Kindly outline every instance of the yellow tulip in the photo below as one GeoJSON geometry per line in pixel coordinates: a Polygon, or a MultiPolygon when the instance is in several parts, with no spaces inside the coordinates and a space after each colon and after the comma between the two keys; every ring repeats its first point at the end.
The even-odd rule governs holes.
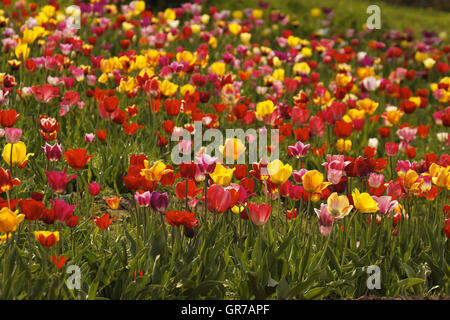
{"type": "Polygon", "coordinates": [[[295,63],[293,67],[293,72],[296,74],[309,74],[311,70],[310,66],[306,63],[305,62],[301,62],[299,63],[295,63]]]}
{"type": "Polygon", "coordinates": [[[226,67],[225,63],[219,62],[215,62],[210,65],[211,70],[211,73],[217,74],[217,75],[221,76],[225,73],[226,69],[226,67]]]}
{"type": "Polygon", "coordinates": [[[311,16],[315,18],[319,17],[321,14],[321,9],[317,8],[313,8],[312,10],[311,8],[311,16]]]}
{"type": "Polygon", "coordinates": [[[15,49],[15,54],[18,59],[26,60],[28,57],[30,53],[30,49],[26,43],[22,43],[22,44],[17,45],[15,49]]]}
{"type": "Polygon", "coordinates": [[[270,163],[269,163],[267,167],[269,175],[272,182],[277,185],[280,185],[284,183],[288,180],[292,173],[292,166],[288,164],[284,164],[278,159],[270,163]]]}
{"type": "Polygon", "coordinates": [[[272,76],[275,80],[284,81],[285,75],[285,70],[281,68],[278,68],[280,69],[276,69],[273,73],[272,76]]]}
{"type": "Polygon", "coordinates": [[[165,80],[161,83],[160,87],[160,91],[167,97],[173,96],[177,91],[179,86],[167,80],[165,80]]]}
{"type": "Polygon", "coordinates": [[[141,176],[144,176],[146,180],[154,182],[155,181],[160,181],[163,175],[168,173],[173,170],[169,168],[161,161],[156,161],[150,169],[149,166],[149,162],[145,159],[144,162],[145,169],[141,169],[141,173],[140,171],[141,176]]]}
{"type": "Polygon", "coordinates": [[[358,189],[355,189],[352,193],[353,200],[355,208],[362,213],[374,213],[378,211],[379,209],[377,202],[367,193],[360,193],[358,189]]]}
{"type": "Polygon", "coordinates": [[[222,164],[218,163],[217,163],[214,171],[210,176],[211,178],[215,184],[219,184],[223,186],[227,186],[230,184],[235,168],[231,169],[229,169],[225,168],[222,164]]]}
{"type": "Polygon", "coordinates": [[[380,104],[368,98],[364,98],[366,99],[360,100],[357,103],[359,110],[364,110],[368,115],[372,115],[378,107],[379,105],[380,104]]]}
{"type": "Polygon", "coordinates": [[[245,206],[235,205],[231,208],[231,211],[235,214],[239,214],[245,210],[245,206]]]}
{"type": "Polygon", "coordinates": [[[30,156],[34,156],[34,153],[26,153],[26,144],[21,141],[19,141],[19,142],[12,145],[10,143],[5,146],[4,149],[2,156],[5,161],[8,165],[13,166],[22,167],[28,159],[30,156]],[[11,153],[11,149],[12,147],[12,151],[11,153]]]}
{"type": "Polygon", "coordinates": [[[328,197],[327,202],[327,206],[328,210],[332,216],[339,218],[345,217],[345,216],[349,214],[353,207],[354,206],[350,205],[347,196],[343,195],[340,196],[335,192],[328,197]]]}
{"type": "Polygon", "coordinates": [[[164,19],[168,21],[171,21],[176,19],[176,15],[175,11],[169,8],[164,11],[164,19]]]}
{"type": "Polygon", "coordinates": [[[420,187],[423,182],[419,177],[418,173],[413,170],[409,169],[405,175],[402,171],[398,172],[399,177],[403,180],[403,184],[404,186],[408,191],[417,193],[420,192],[420,187]]]}
{"type": "Polygon", "coordinates": [[[244,153],[246,149],[245,146],[240,139],[235,138],[233,139],[227,139],[225,140],[225,144],[219,148],[223,155],[228,159],[232,159],[236,160],[244,153]]]}
{"type": "Polygon", "coordinates": [[[187,84],[185,85],[180,88],[180,92],[183,97],[185,96],[186,92],[188,92],[192,95],[195,91],[195,87],[189,84],[187,84]]]}
{"type": "Polygon", "coordinates": [[[10,233],[16,231],[18,225],[24,220],[25,216],[24,214],[18,214],[19,211],[17,210],[13,212],[7,207],[3,207],[0,211],[0,232],[5,233],[10,233]]]}
{"type": "Polygon", "coordinates": [[[228,29],[231,33],[235,35],[239,34],[241,30],[241,26],[240,25],[236,23],[233,23],[228,25],[228,29]]]}
{"type": "Polygon", "coordinates": [[[436,186],[450,190],[450,166],[444,167],[440,166],[435,163],[434,163],[430,166],[429,171],[432,178],[432,181],[436,186]]]}
{"type": "Polygon", "coordinates": [[[275,110],[274,103],[270,100],[266,100],[262,102],[259,102],[256,107],[256,113],[255,111],[256,116],[260,118],[261,119],[267,116],[268,115],[273,114],[271,113],[275,110]]]}
{"type": "Polygon", "coordinates": [[[304,189],[306,192],[315,193],[319,193],[323,190],[329,185],[332,183],[328,182],[324,182],[324,178],[322,173],[321,173],[317,170],[312,170],[305,173],[302,178],[303,185],[304,189]]]}
{"type": "Polygon", "coordinates": [[[263,11],[259,9],[254,9],[252,13],[253,18],[256,19],[261,19],[263,15],[263,11]]]}
{"type": "Polygon", "coordinates": [[[352,146],[352,141],[348,139],[344,140],[342,138],[337,141],[336,146],[339,152],[350,151],[352,146]]]}

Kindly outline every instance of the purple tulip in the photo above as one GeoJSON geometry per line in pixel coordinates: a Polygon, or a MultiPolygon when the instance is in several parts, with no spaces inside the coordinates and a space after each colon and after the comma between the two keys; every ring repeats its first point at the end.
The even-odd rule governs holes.
{"type": "Polygon", "coordinates": [[[167,208],[169,204],[169,200],[167,192],[166,192],[162,194],[158,192],[155,191],[151,193],[151,195],[150,204],[153,210],[160,212],[164,212],[167,208]]]}

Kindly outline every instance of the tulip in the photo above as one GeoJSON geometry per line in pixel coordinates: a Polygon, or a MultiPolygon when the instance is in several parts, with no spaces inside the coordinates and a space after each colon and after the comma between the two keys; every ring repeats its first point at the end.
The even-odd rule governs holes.
{"type": "Polygon", "coordinates": [[[91,196],[95,196],[99,194],[100,192],[100,184],[94,183],[96,182],[91,182],[93,183],[89,183],[88,187],[88,191],[91,196]]]}
{"type": "Polygon", "coordinates": [[[217,163],[215,167],[215,168],[214,172],[210,174],[211,179],[213,180],[215,184],[219,184],[223,186],[228,186],[231,181],[235,168],[231,169],[229,169],[225,168],[222,164],[218,163],[217,163]]]}
{"type": "Polygon", "coordinates": [[[145,177],[146,180],[152,182],[156,181],[160,181],[165,174],[169,173],[174,170],[171,169],[165,164],[161,161],[156,161],[150,169],[148,160],[144,160],[144,164],[145,168],[140,171],[140,175],[145,177]]]}
{"type": "Polygon", "coordinates": [[[180,173],[182,178],[187,179],[194,179],[197,169],[197,164],[193,162],[183,162],[181,163],[180,164],[180,173]]]}
{"type": "Polygon", "coordinates": [[[271,205],[267,204],[264,203],[259,205],[252,203],[248,203],[247,206],[249,213],[250,218],[255,225],[260,226],[264,225],[268,220],[271,214],[272,209],[271,205]]]}
{"type": "Polygon", "coordinates": [[[21,184],[20,180],[16,178],[12,179],[12,176],[9,170],[5,170],[2,168],[0,168],[0,193],[1,193],[12,190],[14,186],[17,186],[21,184]]]}
{"type": "Polygon", "coordinates": [[[10,143],[5,146],[4,149],[2,156],[6,163],[11,166],[18,166],[16,167],[22,168],[25,166],[27,161],[30,156],[34,156],[34,153],[31,153],[27,154],[26,151],[26,144],[21,141],[18,142],[14,144],[10,144],[10,143]]]}
{"type": "Polygon", "coordinates": [[[398,172],[398,176],[402,179],[404,188],[410,192],[419,193],[420,191],[421,184],[423,183],[419,177],[418,173],[413,170],[410,169],[405,173],[401,171],[398,172]]]}
{"type": "Polygon", "coordinates": [[[194,217],[194,212],[182,211],[167,211],[165,214],[167,223],[170,225],[178,227],[181,225],[188,229],[192,229],[196,226],[198,225],[198,221],[199,220],[194,217]]]}
{"type": "Polygon", "coordinates": [[[320,229],[319,227],[320,232],[323,236],[327,236],[330,234],[333,223],[334,222],[336,218],[335,218],[330,214],[326,205],[322,203],[320,207],[320,209],[314,209],[318,218],[319,223],[320,225],[320,229]]]}
{"type": "Polygon", "coordinates": [[[62,157],[62,147],[60,144],[56,143],[55,145],[51,146],[50,144],[46,143],[45,146],[42,147],[46,156],[48,160],[52,162],[57,161],[62,157]]]}
{"type": "Polygon", "coordinates": [[[245,151],[245,146],[240,139],[235,138],[233,139],[226,139],[224,144],[225,145],[220,147],[220,150],[227,160],[232,159],[237,160],[245,151]]]}
{"type": "Polygon", "coordinates": [[[301,169],[298,171],[293,171],[292,176],[293,174],[294,181],[299,184],[303,183],[303,182],[302,178],[305,173],[309,171],[306,169],[301,169]]]}
{"type": "Polygon", "coordinates": [[[340,196],[335,192],[328,197],[327,202],[327,208],[330,214],[337,219],[342,218],[349,214],[353,207],[354,206],[350,205],[347,196],[343,195],[340,196]]]}
{"type": "Polygon", "coordinates": [[[64,154],[65,158],[67,162],[70,167],[76,170],[80,170],[84,168],[89,160],[94,156],[92,155],[87,155],[87,150],[85,149],[68,149],[64,154]]]}
{"type": "Polygon", "coordinates": [[[68,227],[73,228],[78,224],[79,218],[78,216],[72,216],[68,217],[65,221],[65,223],[68,227]]]}
{"type": "Polygon", "coordinates": [[[19,205],[20,211],[24,213],[25,215],[25,219],[30,221],[34,221],[41,217],[45,209],[45,206],[43,202],[34,200],[35,199],[26,199],[24,200],[19,200],[19,205]]]}
{"type": "Polygon", "coordinates": [[[64,265],[68,258],[69,257],[65,257],[61,256],[57,257],[58,256],[54,255],[50,257],[52,263],[55,267],[58,270],[62,268],[63,268],[64,265]]]}
{"type": "Polygon", "coordinates": [[[370,173],[368,181],[369,185],[373,188],[377,188],[381,186],[383,184],[384,180],[384,175],[382,174],[370,173]]]}
{"type": "Polygon", "coordinates": [[[207,154],[201,154],[201,156],[197,156],[195,157],[195,161],[199,166],[201,172],[206,174],[210,174],[214,172],[217,162],[218,158],[212,157],[207,154]]]}
{"type": "Polygon", "coordinates": [[[161,193],[155,191],[151,193],[151,198],[150,203],[153,210],[160,212],[164,212],[167,208],[169,204],[169,198],[167,192],[161,194],[161,193]]]}
{"type": "Polygon", "coordinates": [[[5,130],[5,134],[7,143],[13,144],[18,143],[22,135],[22,129],[16,128],[6,128],[5,130]]]}
{"type": "Polygon", "coordinates": [[[91,133],[86,133],[85,136],[85,142],[90,143],[92,143],[93,142],[95,138],[95,134],[91,133]]]}
{"type": "Polygon", "coordinates": [[[110,198],[106,198],[104,199],[110,209],[114,210],[118,209],[120,202],[121,198],[119,197],[112,197],[110,198]]]}
{"type": "Polygon", "coordinates": [[[303,186],[306,192],[315,193],[319,193],[323,190],[328,186],[332,184],[328,182],[324,182],[324,179],[323,174],[316,170],[312,170],[305,173],[302,178],[303,186]]]}
{"type": "Polygon", "coordinates": [[[141,207],[148,207],[150,206],[151,192],[149,191],[147,191],[143,193],[136,192],[134,197],[137,204],[141,207]]]}
{"type": "Polygon", "coordinates": [[[207,209],[216,214],[221,213],[229,209],[231,201],[231,196],[230,192],[226,190],[222,185],[214,184],[207,189],[207,209]]]}
{"type": "Polygon", "coordinates": [[[385,151],[388,156],[394,156],[398,153],[399,149],[399,145],[395,143],[391,142],[389,142],[385,144],[385,151]]]}
{"type": "Polygon", "coordinates": [[[58,199],[54,199],[56,200],[50,200],[53,210],[54,211],[56,220],[63,222],[68,218],[72,216],[74,210],[77,205],[71,205],[67,204],[64,200],[58,199]]]}
{"type": "Polygon", "coordinates": [[[379,208],[377,202],[367,193],[360,193],[358,189],[355,189],[353,193],[352,191],[352,196],[355,208],[361,212],[362,213],[373,213],[379,211],[379,208]]]}
{"type": "Polygon", "coordinates": [[[77,177],[76,175],[72,175],[68,178],[67,179],[66,168],[65,170],[61,172],[53,171],[44,171],[48,179],[48,182],[52,189],[57,193],[62,193],[65,189],[68,182],[73,179],[77,177]]]}
{"type": "Polygon", "coordinates": [[[182,200],[186,199],[186,197],[191,200],[195,198],[202,190],[202,188],[198,188],[196,187],[196,183],[192,180],[185,180],[176,184],[175,189],[175,194],[178,199],[182,200]],[[187,190],[187,194],[186,196],[186,192],[187,190]],[[187,183],[187,188],[186,186],[187,183]]]}
{"type": "Polygon", "coordinates": [[[90,219],[95,222],[97,227],[102,230],[106,230],[117,217],[114,217],[111,219],[109,214],[104,214],[100,217],[95,216],[93,219],[90,219]]]}
{"type": "Polygon", "coordinates": [[[398,205],[398,201],[394,200],[393,201],[391,196],[381,196],[379,197],[373,196],[373,199],[376,201],[379,208],[379,212],[383,214],[385,214],[389,213],[395,209],[398,205]]]}
{"type": "Polygon", "coordinates": [[[295,145],[291,146],[288,146],[288,151],[290,155],[298,159],[299,158],[301,158],[305,156],[310,147],[310,145],[308,144],[304,144],[300,141],[298,141],[295,145]]]}
{"type": "Polygon", "coordinates": [[[270,178],[273,183],[277,185],[280,185],[284,183],[288,180],[292,173],[292,166],[288,164],[285,165],[278,159],[270,163],[269,163],[267,167],[270,178]]]}
{"type": "Polygon", "coordinates": [[[438,165],[434,163],[430,166],[429,171],[432,178],[432,182],[437,186],[441,188],[445,188],[450,191],[450,166],[443,167],[438,165]]]}
{"type": "Polygon", "coordinates": [[[265,117],[271,114],[272,114],[275,109],[274,104],[271,100],[265,100],[265,101],[258,103],[256,107],[256,111],[255,113],[258,119],[258,120],[262,120],[265,117]]]}
{"type": "Polygon", "coordinates": [[[7,207],[3,207],[0,211],[0,232],[3,233],[10,233],[16,231],[18,225],[24,220],[25,216],[24,214],[18,214],[19,211],[17,210],[13,212],[7,207]]]}
{"type": "Polygon", "coordinates": [[[41,243],[44,247],[48,248],[59,242],[60,238],[60,235],[58,231],[54,232],[48,231],[36,231],[34,232],[35,238],[36,240],[41,243]]]}

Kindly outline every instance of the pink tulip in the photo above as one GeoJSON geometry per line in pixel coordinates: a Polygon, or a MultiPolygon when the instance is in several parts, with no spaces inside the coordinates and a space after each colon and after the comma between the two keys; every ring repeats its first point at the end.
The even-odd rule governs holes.
{"type": "Polygon", "coordinates": [[[308,144],[304,144],[300,141],[298,141],[295,145],[291,146],[288,146],[288,151],[290,155],[298,159],[298,158],[303,157],[305,156],[310,147],[310,145],[308,144]]]}
{"type": "Polygon", "coordinates": [[[100,184],[98,184],[94,182],[93,182],[88,185],[88,189],[89,193],[91,196],[95,196],[99,194],[100,192],[100,184]]]}
{"type": "Polygon", "coordinates": [[[398,201],[394,200],[393,202],[391,196],[381,196],[379,197],[373,196],[373,198],[377,203],[379,208],[379,212],[385,214],[389,213],[393,210],[398,206],[398,201]]]}
{"type": "Polygon", "coordinates": [[[210,174],[214,172],[218,159],[216,157],[212,157],[207,154],[201,154],[201,156],[197,156],[195,157],[195,161],[199,166],[201,172],[205,174],[210,174]]]}
{"type": "Polygon", "coordinates": [[[73,179],[77,177],[76,175],[73,175],[68,178],[67,176],[66,169],[62,172],[52,171],[44,171],[47,176],[49,185],[50,185],[53,190],[57,193],[62,193],[65,189],[68,182],[73,179]]]}
{"type": "Polygon", "coordinates": [[[328,210],[327,205],[322,203],[320,207],[320,209],[314,209],[318,218],[319,223],[320,225],[320,229],[319,227],[320,232],[323,236],[327,236],[330,234],[332,225],[334,220],[334,217],[330,214],[328,210]]]}
{"type": "Polygon", "coordinates": [[[72,216],[74,210],[77,205],[71,205],[67,204],[64,200],[58,199],[54,199],[56,200],[50,200],[53,210],[54,211],[56,220],[63,222],[65,221],[72,216]]]}
{"type": "Polygon", "coordinates": [[[19,142],[20,139],[22,135],[22,129],[18,128],[6,128],[5,130],[5,134],[7,143],[15,144],[15,143],[19,142]]]}
{"type": "Polygon", "coordinates": [[[409,127],[405,127],[396,131],[397,135],[407,144],[408,144],[415,139],[417,131],[417,127],[413,129],[409,127]]]}
{"type": "Polygon", "coordinates": [[[394,156],[398,153],[399,149],[399,145],[395,143],[391,142],[389,142],[385,144],[385,151],[388,156],[394,156]]]}
{"type": "Polygon", "coordinates": [[[384,180],[384,175],[382,174],[371,173],[369,176],[368,182],[371,187],[373,188],[377,188],[381,186],[383,184],[384,180]]]}
{"type": "Polygon", "coordinates": [[[90,143],[92,143],[93,142],[95,138],[95,134],[91,133],[86,133],[85,138],[85,142],[90,143]]]}

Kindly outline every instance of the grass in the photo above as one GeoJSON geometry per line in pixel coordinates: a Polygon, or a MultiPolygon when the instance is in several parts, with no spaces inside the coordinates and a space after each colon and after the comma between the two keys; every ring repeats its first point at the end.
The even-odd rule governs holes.
{"type": "MultiPolygon", "coordinates": [[[[315,7],[320,8],[324,7],[333,8],[334,15],[333,30],[339,29],[354,28],[358,31],[363,30],[363,25],[369,16],[366,12],[368,5],[378,5],[381,10],[381,26],[383,30],[391,29],[402,31],[408,28],[413,29],[416,36],[421,34],[423,30],[439,32],[446,32],[446,37],[445,42],[449,43],[450,31],[448,24],[450,17],[450,13],[430,8],[422,8],[402,6],[390,4],[384,1],[346,0],[319,0],[315,1],[293,0],[279,1],[269,0],[271,9],[277,9],[286,14],[303,16],[303,11],[308,11],[315,7]]],[[[231,0],[229,1],[211,1],[220,9],[226,9],[233,10],[236,8],[256,8],[258,4],[258,0],[231,0]]],[[[300,20],[300,27],[304,24],[300,20]]]]}

